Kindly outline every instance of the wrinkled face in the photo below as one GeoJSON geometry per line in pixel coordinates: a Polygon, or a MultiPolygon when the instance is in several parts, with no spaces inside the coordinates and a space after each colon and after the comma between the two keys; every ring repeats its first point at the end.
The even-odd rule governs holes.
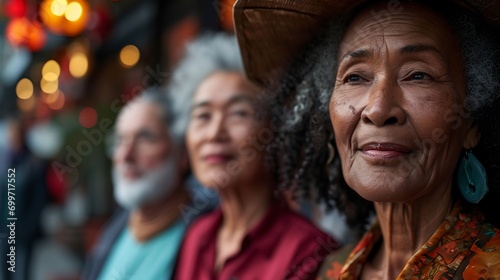
{"type": "Polygon", "coordinates": [[[116,125],[116,143],[113,161],[114,167],[120,170],[120,173],[123,178],[131,181],[139,179],[149,171],[154,169],[164,163],[171,152],[171,143],[165,125],[162,121],[160,108],[150,102],[138,101],[130,104],[121,112],[116,125]]]}
{"type": "Polygon", "coordinates": [[[117,202],[123,207],[130,210],[137,209],[169,196],[179,184],[181,166],[179,152],[174,151],[171,141],[161,115],[161,109],[153,103],[144,101],[134,101],[121,112],[116,127],[116,137],[113,172],[114,196],[117,202]]]}
{"type": "Polygon", "coordinates": [[[406,4],[399,7],[398,11],[383,17],[376,17],[386,5],[374,6],[360,13],[349,26],[339,50],[337,75],[330,103],[330,115],[335,134],[335,140],[341,160],[343,173],[347,184],[367,200],[399,202],[411,201],[434,191],[442,192],[451,185],[453,171],[463,147],[471,149],[478,139],[477,131],[472,128],[464,107],[465,89],[458,43],[451,28],[439,15],[426,8],[416,4],[406,4]]]}
{"type": "Polygon", "coordinates": [[[187,132],[187,143],[190,160],[195,174],[198,179],[204,186],[216,188],[237,186],[239,182],[247,182],[255,180],[263,170],[263,155],[264,147],[256,142],[258,133],[264,127],[257,121],[255,103],[258,90],[245,79],[241,73],[235,72],[215,72],[209,76],[199,85],[192,102],[192,110],[187,132]]]}

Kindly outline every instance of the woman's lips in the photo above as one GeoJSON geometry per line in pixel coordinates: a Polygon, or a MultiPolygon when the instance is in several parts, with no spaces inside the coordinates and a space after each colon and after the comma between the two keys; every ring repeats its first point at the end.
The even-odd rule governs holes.
{"type": "Polygon", "coordinates": [[[218,164],[227,162],[235,158],[234,157],[234,156],[226,154],[210,154],[208,155],[203,157],[203,161],[206,163],[211,164],[218,164]]]}
{"type": "Polygon", "coordinates": [[[374,142],[363,145],[360,150],[366,155],[373,158],[382,159],[388,159],[395,158],[403,154],[407,154],[411,152],[411,149],[403,145],[392,143],[377,143],[374,142]]]}

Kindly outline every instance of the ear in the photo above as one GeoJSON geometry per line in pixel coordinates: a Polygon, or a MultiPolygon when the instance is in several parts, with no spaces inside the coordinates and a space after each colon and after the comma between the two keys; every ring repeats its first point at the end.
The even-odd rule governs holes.
{"type": "Polygon", "coordinates": [[[464,144],[463,147],[467,150],[474,149],[472,148],[476,147],[479,142],[481,137],[481,133],[480,133],[478,128],[477,125],[473,124],[470,127],[464,140],[464,144]]]}

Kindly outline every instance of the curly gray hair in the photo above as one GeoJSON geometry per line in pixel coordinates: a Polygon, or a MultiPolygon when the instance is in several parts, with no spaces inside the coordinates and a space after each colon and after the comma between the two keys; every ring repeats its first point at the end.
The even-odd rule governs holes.
{"type": "MultiPolygon", "coordinates": [[[[301,194],[313,194],[316,198],[325,200],[331,206],[335,206],[346,215],[348,224],[358,229],[363,228],[373,209],[372,203],[365,200],[347,186],[342,174],[338,157],[325,169],[328,156],[327,142],[333,143],[333,133],[329,116],[328,104],[334,86],[333,79],[336,75],[336,64],[338,48],[347,25],[354,15],[334,19],[328,23],[324,30],[311,42],[297,59],[279,84],[268,93],[268,101],[272,108],[285,108],[285,122],[279,129],[278,135],[269,148],[269,152],[279,164],[279,171],[282,189],[292,185],[301,194]],[[302,151],[300,155],[288,151],[302,151]]],[[[500,195],[500,125],[495,121],[500,115],[497,109],[500,104],[500,75],[498,33],[462,8],[446,6],[439,8],[439,4],[429,4],[436,7],[449,20],[461,43],[462,56],[464,60],[464,73],[467,86],[466,107],[472,118],[477,124],[482,134],[482,140],[474,151],[486,168],[490,183],[490,193],[483,201],[481,206],[485,214],[498,212],[491,210],[496,206],[494,202],[500,195]]]]}

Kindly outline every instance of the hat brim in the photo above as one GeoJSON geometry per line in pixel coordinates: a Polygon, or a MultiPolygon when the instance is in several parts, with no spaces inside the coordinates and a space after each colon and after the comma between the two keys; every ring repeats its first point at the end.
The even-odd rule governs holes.
{"type": "MultiPolygon", "coordinates": [[[[338,1],[332,0],[238,0],[234,7],[235,29],[246,73],[248,79],[262,86],[272,84],[289,66],[293,59],[321,28],[324,23],[330,18],[348,13],[368,0],[342,0],[338,1]]],[[[500,0],[455,0],[458,4],[467,6],[482,15],[486,20],[498,28],[500,20],[500,0]]]]}

